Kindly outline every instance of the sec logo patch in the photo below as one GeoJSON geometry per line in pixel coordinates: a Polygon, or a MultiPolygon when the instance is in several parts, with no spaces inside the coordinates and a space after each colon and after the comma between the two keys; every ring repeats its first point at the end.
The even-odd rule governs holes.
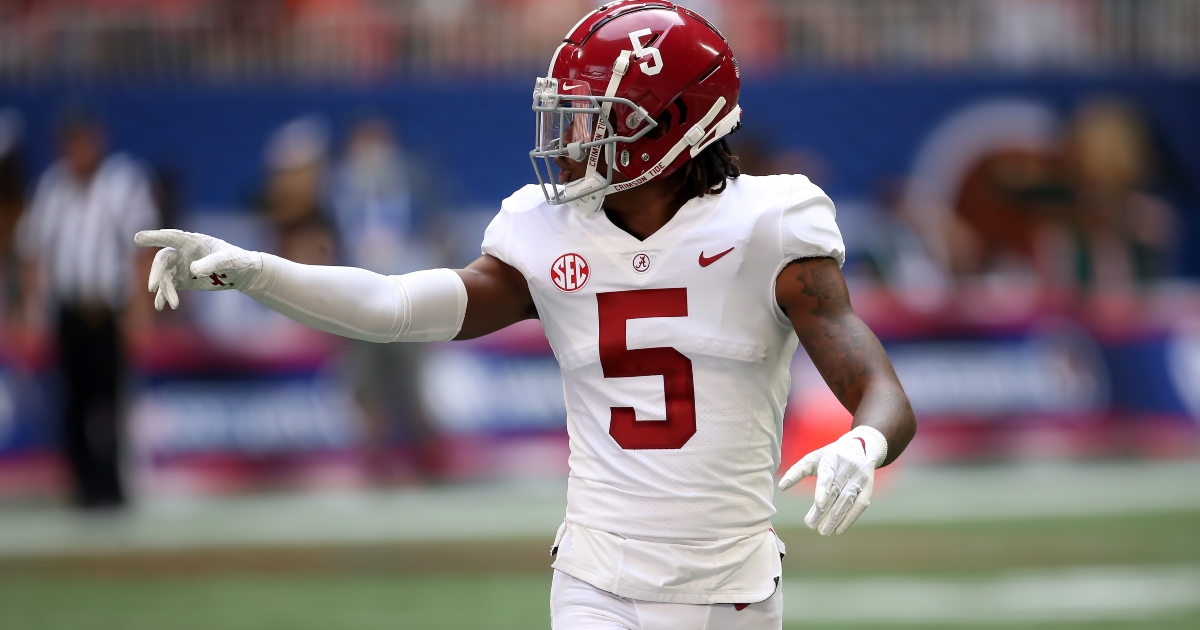
{"type": "Polygon", "coordinates": [[[553,283],[560,290],[568,293],[577,291],[585,285],[590,277],[590,266],[582,256],[574,253],[569,253],[561,256],[555,260],[551,267],[550,274],[553,283]]]}

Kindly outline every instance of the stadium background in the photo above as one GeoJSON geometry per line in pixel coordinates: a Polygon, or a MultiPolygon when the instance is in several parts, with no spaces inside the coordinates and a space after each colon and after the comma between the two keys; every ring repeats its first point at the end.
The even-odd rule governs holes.
{"type": "MultiPolygon", "coordinates": [[[[886,343],[922,424],[903,461],[883,472],[875,504],[847,537],[825,540],[802,528],[807,493],[782,496],[776,525],[790,546],[785,566],[788,628],[877,626],[1192,627],[1200,618],[1200,157],[1200,6],[1186,0],[710,0],[687,3],[724,28],[743,68],[744,129],[730,140],[746,173],[804,172],[832,194],[850,253],[846,267],[856,308],[886,343]]],[[[135,505],[116,514],[80,514],[63,507],[64,475],[54,448],[59,391],[45,306],[23,294],[9,241],[0,246],[3,317],[0,344],[0,628],[509,628],[547,627],[548,547],[564,507],[566,446],[559,374],[536,322],[469,343],[433,345],[396,379],[421,405],[364,403],[360,349],[279,319],[238,294],[184,295],[180,312],[155,314],[146,295],[129,309],[128,472],[135,505]]],[[[470,261],[500,200],[529,180],[530,88],[562,33],[596,3],[530,0],[384,1],[29,0],[0,2],[0,139],[27,192],[54,157],[55,120],[65,108],[86,108],[106,125],[112,147],[137,159],[152,173],[165,222],[251,247],[329,262],[355,262],[381,248],[380,266],[457,266],[470,261]],[[349,139],[367,121],[392,129],[403,219],[357,232],[344,221],[339,180],[354,166],[349,139]],[[316,218],[298,235],[277,229],[290,190],[316,218]]],[[[844,430],[850,421],[801,355],[797,360],[785,439],[785,465],[844,430]]]]}

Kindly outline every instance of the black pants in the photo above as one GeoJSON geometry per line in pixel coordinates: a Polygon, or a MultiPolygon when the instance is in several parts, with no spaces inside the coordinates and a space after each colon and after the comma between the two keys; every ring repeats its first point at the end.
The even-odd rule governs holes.
{"type": "Polygon", "coordinates": [[[118,402],[118,393],[123,371],[121,341],[114,313],[103,308],[62,308],[59,314],[58,327],[59,350],[65,397],[60,431],[62,452],[67,462],[75,503],[82,508],[101,508],[118,507],[124,504],[125,497],[120,474],[122,434],[118,402]]]}

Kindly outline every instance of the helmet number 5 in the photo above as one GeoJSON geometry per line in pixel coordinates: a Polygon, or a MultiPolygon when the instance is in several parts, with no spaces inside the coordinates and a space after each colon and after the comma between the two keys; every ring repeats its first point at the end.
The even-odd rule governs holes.
{"type": "Polygon", "coordinates": [[[662,376],[665,398],[665,420],[637,420],[633,407],[612,407],[609,433],[623,449],[678,449],[684,446],[696,432],[696,404],[692,364],[691,360],[674,348],[664,347],[629,349],[627,342],[627,322],[632,319],[688,316],[686,288],[667,288],[598,293],[599,355],[604,378],[623,378],[645,376],[662,376]]]}
{"type": "Polygon", "coordinates": [[[662,59],[660,51],[656,48],[648,47],[643,47],[642,41],[653,37],[651,29],[648,28],[629,33],[629,37],[633,47],[633,53],[635,57],[640,58],[648,54],[652,56],[650,61],[643,61],[640,65],[641,70],[647,75],[657,75],[662,69],[662,59]],[[652,61],[653,65],[649,65],[652,61]]]}

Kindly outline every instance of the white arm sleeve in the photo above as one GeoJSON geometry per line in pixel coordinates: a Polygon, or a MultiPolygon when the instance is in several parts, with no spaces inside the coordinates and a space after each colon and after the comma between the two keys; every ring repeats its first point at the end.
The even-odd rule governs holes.
{"type": "Polygon", "coordinates": [[[346,337],[375,342],[414,341],[441,341],[453,339],[460,331],[466,310],[467,296],[465,284],[455,271],[447,269],[426,270],[398,276],[385,276],[359,268],[305,265],[267,254],[261,254],[262,270],[244,292],[268,307],[309,326],[346,337]]]}

